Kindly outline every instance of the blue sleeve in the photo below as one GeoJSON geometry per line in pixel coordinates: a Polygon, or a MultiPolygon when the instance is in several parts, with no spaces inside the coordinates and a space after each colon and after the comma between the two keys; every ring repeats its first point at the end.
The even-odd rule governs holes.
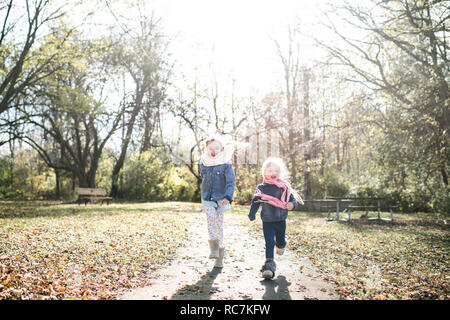
{"type": "Polygon", "coordinates": [[[225,171],[225,176],[226,186],[225,197],[230,203],[233,201],[233,197],[235,188],[235,174],[233,168],[231,164],[230,164],[226,166],[225,171]]]}
{"type": "Polygon", "coordinates": [[[200,170],[199,174],[202,179],[203,179],[203,174],[202,176],[203,169],[203,165],[200,161],[199,166],[199,172],[200,170]]]}
{"type": "Polygon", "coordinates": [[[260,197],[257,196],[252,199],[250,210],[248,216],[251,221],[255,220],[256,216],[257,211],[258,212],[260,205],[260,203],[254,201],[260,200],[260,197]]]}
{"type": "Polygon", "coordinates": [[[297,206],[297,202],[294,196],[291,194],[290,197],[289,202],[292,202],[294,206],[292,210],[294,210],[297,206]]]}

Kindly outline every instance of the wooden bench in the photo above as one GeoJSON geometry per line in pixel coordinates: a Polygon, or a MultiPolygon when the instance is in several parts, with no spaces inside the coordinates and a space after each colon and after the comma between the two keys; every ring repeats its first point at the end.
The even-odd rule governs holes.
{"type": "Polygon", "coordinates": [[[109,201],[111,201],[113,197],[106,196],[106,190],[102,188],[77,188],[78,199],[77,201],[79,205],[83,200],[86,206],[87,202],[91,201],[92,202],[99,201],[100,203],[100,200],[102,205],[105,200],[109,206],[109,201]]]}

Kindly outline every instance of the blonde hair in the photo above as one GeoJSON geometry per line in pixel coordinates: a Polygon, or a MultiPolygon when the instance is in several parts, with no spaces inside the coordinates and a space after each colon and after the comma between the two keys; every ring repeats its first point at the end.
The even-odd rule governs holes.
{"type": "Polygon", "coordinates": [[[261,169],[261,174],[264,179],[264,173],[266,169],[268,166],[273,164],[280,168],[280,177],[284,180],[288,180],[289,178],[289,174],[284,162],[281,158],[275,157],[268,157],[263,163],[261,169]]]}
{"type": "MultiPolygon", "coordinates": [[[[289,182],[289,172],[284,162],[281,158],[277,157],[268,157],[263,163],[261,169],[261,174],[264,180],[264,173],[266,168],[270,165],[275,165],[279,167],[280,169],[280,178],[281,178],[286,181],[289,182]]],[[[291,187],[291,192],[297,201],[303,203],[302,199],[296,190],[291,187]]]]}

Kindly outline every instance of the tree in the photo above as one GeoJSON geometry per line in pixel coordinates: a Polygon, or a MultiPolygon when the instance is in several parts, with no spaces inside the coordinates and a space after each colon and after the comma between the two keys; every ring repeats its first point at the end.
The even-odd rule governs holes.
{"type": "Polygon", "coordinates": [[[201,103],[199,103],[200,94],[198,91],[198,84],[196,78],[193,85],[190,89],[192,93],[191,97],[186,98],[180,93],[179,97],[175,100],[171,100],[170,107],[169,109],[172,115],[179,120],[179,126],[180,128],[178,138],[175,144],[176,150],[171,152],[177,161],[181,159],[182,163],[187,166],[190,173],[195,177],[196,187],[195,197],[200,199],[201,184],[202,180],[198,160],[201,150],[201,144],[207,134],[207,130],[204,130],[208,127],[210,119],[208,112],[202,108],[201,103]],[[189,158],[183,157],[186,151],[185,149],[179,150],[181,142],[182,134],[181,134],[183,126],[187,126],[188,131],[193,135],[194,143],[188,146],[189,158]]]}
{"type": "MultiPolygon", "coordinates": [[[[0,7],[0,14],[2,18],[0,36],[0,114],[15,106],[15,100],[30,87],[40,80],[51,75],[56,70],[48,67],[58,54],[58,50],[44,53],[38,49],[32,50],[38,41],[38,36],[43,29],[51,30],[50,23],[64,16],[69,10],[67,2],[59,3],[56,7],[54,1],[46,0],[34,0],[18,1],[10,0],[8,1],[3,1],[0,7]],[[20,32],[22,27],[25,31],[24,33],[20,32]]],[[[65,37],[58,39],[60,46],[68,39],[65,37]]]]}
{"type": "Polygon", "coordinates": [[[297,183],[298,159],[303,149],[303,178],[305,198],[310,200],[311,196],[311,187],[310,178],[312,155],[310,107],[310,89],[309,87],[312,74],[310,68],[301,63],[300,27],[297,24],[295,27],[289,26],[288,28],[287,51],[284,53],[279,42],[275,40],[275,45],[284,70],[284,89],[286,108],[284,112],[286,119],[282,125],[286,127],[287,135],[287,142],[285,146],[289,160],[291,178],[293,183],[297,183]]]}
{"type": "Polygon", "coordinates": [[[284,89],[286,108],[284,112],[286,119],[284,125],[287,130],[287,146],[286,150],[290,166],[290,175],[293,182],[297,182],[297,158],[299,150],[298,145],[301,145],[301,138],[297,123],[297,117],[300,111],[300,104],[299,100],[300,88],[300,79],[301,75],[300,70],[301,66],[300,59],[300,43],[297,38],[298,36],[298,30],[289,26],[288,29],[287,50],[286,54],[281,47],[280,43],[276,40],[274,40],[277,49],[278,55],[281,61],[284,72],[284,89]]]}
{"type": "Polygon", "coordinates": [[[448,186],[448,171],[450,155],[450,145],[448,131],[450,120],[449,109],[450,105],[448,80],[450,71],[447,53],[449,46],[446,37],[448,33],[449,3],[444,1],[427,1],[395,0],[381,1],[370,0],[363,4],[354,5],[347,1],[342,5],[330,5],[334,14],[323,12],[328,21],[324,23],[329,30],[333,31],[346,46],[344,48],[316,39],[319,44],[328,50],[339,63],[348,67],[355,72],[347,79],[362,85],[385,96],[380,112],[388,139],[384,142],[390,151],[386,156],[393,156],[392,162],[401,167],[406,159],[410,172],[426,172],[425,177],[429,177],[439,171],[443,185],[448,186]],[[356,38],[345,34],[337,26],[338,16],[342,19],[345,25],[358,29],[363,32],[364,37],[356,38]]]}
{"type": "MultiPolygon", "coordinates": [[[[108,141],[118,128],[123,112],[123,107],[119,106],[118,110],[109,110],[102,102],[102,98],[100,93],[105,86],[108,67],[101,55],[108,50],[110,43],[102,41],[90,41],[82,40],[74,33],[71,37],[70,41],[66,41],[60,49],[58,54],[61,59],[54,59],[49,67],[57,70],[33,88],[33,93],[23,100],[23,105],[20,109],[25,119],[22,123],[23,132],[15,137],[25,142],[35,149],[50,168],[71,172],[78,180],[80,187],[96,187],[96,174],[103,149],[108,141]]],[[[53,42],[53,36],[48,39],[50,46],[53,42]]],[[[60,34],[65,34],[64,28],[60,34]]]]}
{"type": "Polygon", "coordinates": [[[142,135],[140,152],[147,151],[153,146],[162,145],[160,139],[156,145],[152,143],[152,137],[154,130],[160,126],[160,110],[166,97],[166,90],[170,76],[171,68],[168,63],[166,53],[167,43],[164,39],[164,35],[160,31],[158,25],[159,21],[153,17],[147,17],[138,6],[140,19],[138,29],[127,29],[118,42],[117,50],[112,57],[112,63],[118,67],[122,67],[125,72],[124,76],[132,81],[134,88],[124,93],[124,102],[127,106],[122,122],[124,130],[119,155],[113,169],[112,176],[111,196],[116,196],[118,191],[118,180],[120,171],[123,167],[136,124],[140,121],[144,128],[142,135]]]}
{"type": "Polygon", "coordinates": [[[312,167],[312,147],[311,130],[310,107],[310,89],[309,87],[310,83],[311,71],[309,68],[303,67],[301,72],[303,76],[303,113],[302,122],[304,140],[304,170],[303,174],[304,182],[304,195],[305,199],[310,200],[312,196],[311,185],[311,179],[310,175],[312,167]]]}

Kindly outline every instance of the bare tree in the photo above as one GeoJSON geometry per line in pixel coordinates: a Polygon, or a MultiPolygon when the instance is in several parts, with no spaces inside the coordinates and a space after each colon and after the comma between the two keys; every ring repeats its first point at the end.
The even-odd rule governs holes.
{"type": "Polygon", "coordinates": [[[303,77],[303,117],[302,121],[303,125],[304,147],[304,170],[303,174],[304,180],[304,195],[305,199],[310,200],[312,196],[311,185],[311,179],[310,175],[312,166],[312,147],[311,130],[310,107],[310,84],[311,70],[305,67],[302,67],[301,73],[303,77]]]}
{"type": "Polygon", "coordinates": [[[147,17],[138,5],[138,10],[140,17],[139,28],[133,31],[127,29],[120,41],[121,45],[114,58],[117,65],[125,68],[127,76],[131,79],[134,86],[133,93],[126,93],[124,99],[128,99],[127,106],[128,106],[123,118],[124,133],[121,144],[120,153],[113,168],[112,175],[112,179],[111,196],[116,196],[118,191],[118,182],[119,174],[125,162],[126,157],[131,140],[136,129],[136,124],[140,121],[144,126],[143,136],[141,140],[141,151],[148,150],[151,146],[151,138],[154,130],[159,124],[159,120],[160,108],[165,97],[165,89],[168,83],[168,79],[170,75],[170,68],[168,68],[165,53],[167,45],[161,33],[158,29],[159,20],[152,17],[147,17]]]}
{"type": "Polygon", "coordinates": [[[430,173],[438,168],[444,184],[448,186],[448,162],[450,151],[450,144],[448,136],[448,129],[450,125],[450,94],[448,81],[450,69],[448,55],[449,46],[447,37],[449,30],[449,3],[445,1],[413,1],[409,0],[383,1],[370,0],[362,4],[354,4],[344,0],[341,4],[330,4],[330,10],[322,15],[326,19],[322,24],[340,39],[343,46],[334,45],[317,38],[316,43],[328,50],[337,63],[349,67],[353,72],[347,79],[384,94],[392,101],[393,107],[398,108],[398,112],[392,111],[391,120],[385,122],[387,131],[399,127],[409,135],[414,144],[409,150],[417,149],[417,144],[423,144],[422,150],[432,150],[415,159],[415,163],[420,163],[420,169],[430,173]],[[345,25],[360,31],[363,36],[358,38],[346,34],[338,24],[339,19],[345,25]],[[415,120],[400,125],[397,118],[400,113],[415,120]],[[433,157],[433,161],[428,160],[429,155],[433,157]],[[415,123],[413,127],[407,123],[415,123]]]}
{"type": "Polygon", "coordinates": [[[287,50],[285,53],[278,40],[274,40],[275,45],[284,70],[284,88],[286,108],[284,112],[287,121],[286,121],[285,125],[287,129],[287,147],[286,151],[289,159],[290,171],[291,178],[293,182],[297,182],[297,157],[299,150],[298,146],[301,142],[301,137],[299,133],[297,116],[298,116],[300,107],[299,102],[300,80],[300,70],[301,66],[300,59],[300,42],[296,38],[298,35],[298,30],[290,26],[288,28],[287,50]]]}
{"type": "MultiPolygon", "coordinates": [[[[192,97],[188,99],[185,98],[180,94],[177,101],[172,101],[170,109],[171,114],[180,121],[180,128],[186,126],[193,136],[194,140],[194,144],[190,145],[188,149],[189,155],[189,159],[184,158],[182,161],[187,167],[196,180],[196,198],[200,197],[201,184],[202,180],[198,161],[198,157],[201,151],[201,144],[207,133],[207,129],[210,123],[210,116],[208,112],[202,108],[199,102],[200,95],[198,85],[198,80],[195,78],[193,86],[191,89],[192,97]]],[[[177,147],[180,145],[181,134],[178,136],[177,147]]],[[[180,155],[172,153],[176,158],[180,155]]]]}
{"type": "Polygon", "coordinates": [[[289,161],[288,160],[292,182],[298,183],[298,158],[302,153],[303,159],[303,179],[305,196],[306,200],[311,198],[311,189],[310,176],[312,155],[311,132],[310,109],[310,87],[311,70],[301,62],[301,44],[299,24],[293,27],[289,25],[288,29],[287,50],[283,51],[279,42],[275,40],[276,48],[284,70],[284,89],[286,108],[283,113],[287,120],[283,124],[287,129],[287,139],[285,144],[285,148],[289,161]]]}

